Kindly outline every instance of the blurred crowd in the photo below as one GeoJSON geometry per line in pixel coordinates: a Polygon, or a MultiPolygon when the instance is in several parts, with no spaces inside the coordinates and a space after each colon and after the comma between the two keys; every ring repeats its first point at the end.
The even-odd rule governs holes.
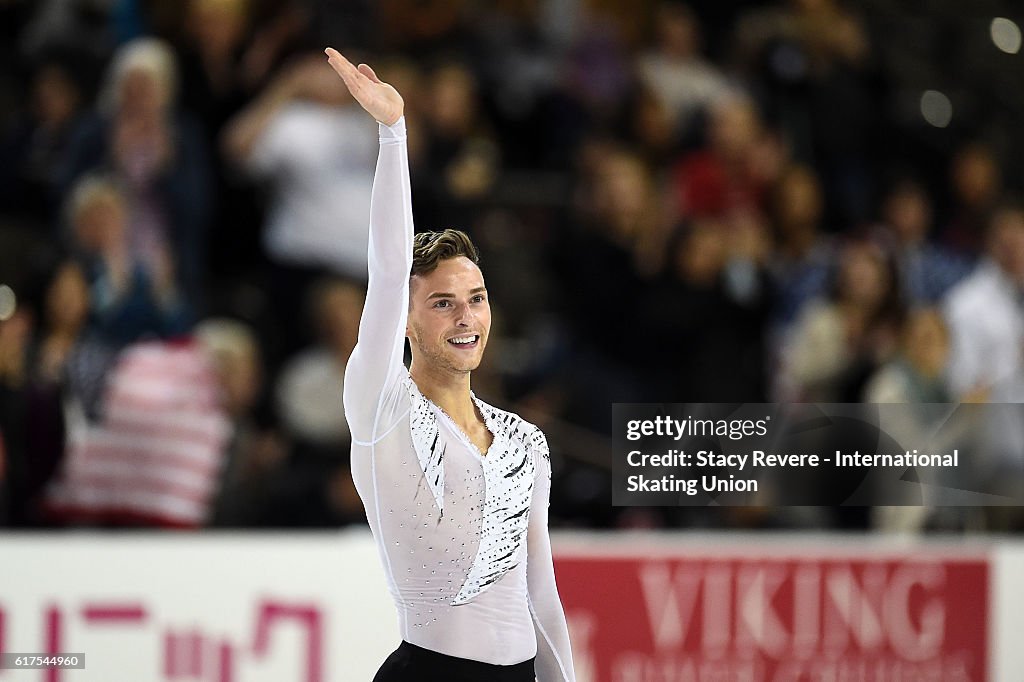
{"type": "MultiPolygon", "coordinates": [[[[610,506],[612,402],[1022,402],[1024,398],[1024,204],[1016,198],[1024,149],[1021,63],[991,45],[988,13],[941,0],[925,13],[910,0],[631,1],[597,0],[0,0],[0,430],[0,524],[13,527],[334,527],[365,522],[347,467],[349,443],[341,402],[344,365],[355,341],[365,283],[368,206],[377,148],[376,126],[350,98],[321,52],[329,44],[372,66],[406,98],[416,229],[463,228],[478,243],[494,310],[491,346],[473,384],[476,394],[542,425],[554,448],[553,524],[589,527],[756,527],[1021,529],[1020,515],[975,513],[901,515],[818,512],[793,516],[770,509],[623,509],[610,506]],[[937,121],[921,93],[945,88],[952,115],[937,121]]],[[[1006,454],[1004,476],[1024,470],[1024,445],[1006,454]]],[[[986,11],[1013,17],[1013,3],[991,2],[986,11]]]]}

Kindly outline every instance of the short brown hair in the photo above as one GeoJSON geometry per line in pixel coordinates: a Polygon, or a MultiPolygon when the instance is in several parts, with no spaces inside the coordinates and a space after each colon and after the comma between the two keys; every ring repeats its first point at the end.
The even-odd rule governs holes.
{"type": "Polygon", "coordinates": [[[441,231],[416,233],[414,237],[413,259],[410,276],[428,274],[434,270],[441,261],[461,256],[468,258],[475,264],[479,264],[479,252],[466,233],[452,229],[446,229],[441,231]]]}

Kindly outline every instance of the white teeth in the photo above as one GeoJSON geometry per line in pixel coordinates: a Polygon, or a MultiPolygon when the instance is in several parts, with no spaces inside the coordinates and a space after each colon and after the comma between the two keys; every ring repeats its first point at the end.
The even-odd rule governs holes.
{"type": "Polygon", "coordinates": [[[467,344],[476,341],[478,337],[474,334],[473,336],[461,337],[450,339],[451,342],[457,344],[467,344]]]}

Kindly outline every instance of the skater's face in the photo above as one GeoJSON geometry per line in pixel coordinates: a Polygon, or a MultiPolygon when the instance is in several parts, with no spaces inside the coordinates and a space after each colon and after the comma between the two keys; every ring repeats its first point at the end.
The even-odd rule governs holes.
{"type": "Polygon", "coordinates": [[[477,368],[481,361],[491,325],[491,312],[482,274],[477,265],[464,256],[442,260],[431,273],[411,276],[410,308],[406,333],[411,343],[414,364],[422,361],[438,370],[454,373],[467,373],[477,368]]]}

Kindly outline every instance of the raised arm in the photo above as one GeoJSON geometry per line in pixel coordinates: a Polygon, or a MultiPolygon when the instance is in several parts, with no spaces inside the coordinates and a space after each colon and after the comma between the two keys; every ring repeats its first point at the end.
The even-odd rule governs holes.
{"type": "Polygon", "coordinates": [[[358,441],[372,442],[391,426],[386,407],[389,396],[394,396],[403,372],[403,355],[409,291],[409,276],[412,259],[413,226],[407,149],[402,99],[394,88],[380,81],[369,67],[362,64],[357,68],[338,52],[328,47],[329,62],[344,81],[352,95],[380,124],[380,148],[371,197],[368,261],[369,283],[356,345],[347,364],[344,385],[344,401],[346,414],[353,437],[358,441]]]}
{"type": "Polygon", "coordinates": [[[527,537],[527,578],[530,610],[533,617],[537,642],[536,673],[538,682],[575,682],[575,676],[567,624],[556,585],[548,527],[548,513],[551,471],[546,440],[539,431],[535,439],[538,450],[536,471],[527,537]]]}

